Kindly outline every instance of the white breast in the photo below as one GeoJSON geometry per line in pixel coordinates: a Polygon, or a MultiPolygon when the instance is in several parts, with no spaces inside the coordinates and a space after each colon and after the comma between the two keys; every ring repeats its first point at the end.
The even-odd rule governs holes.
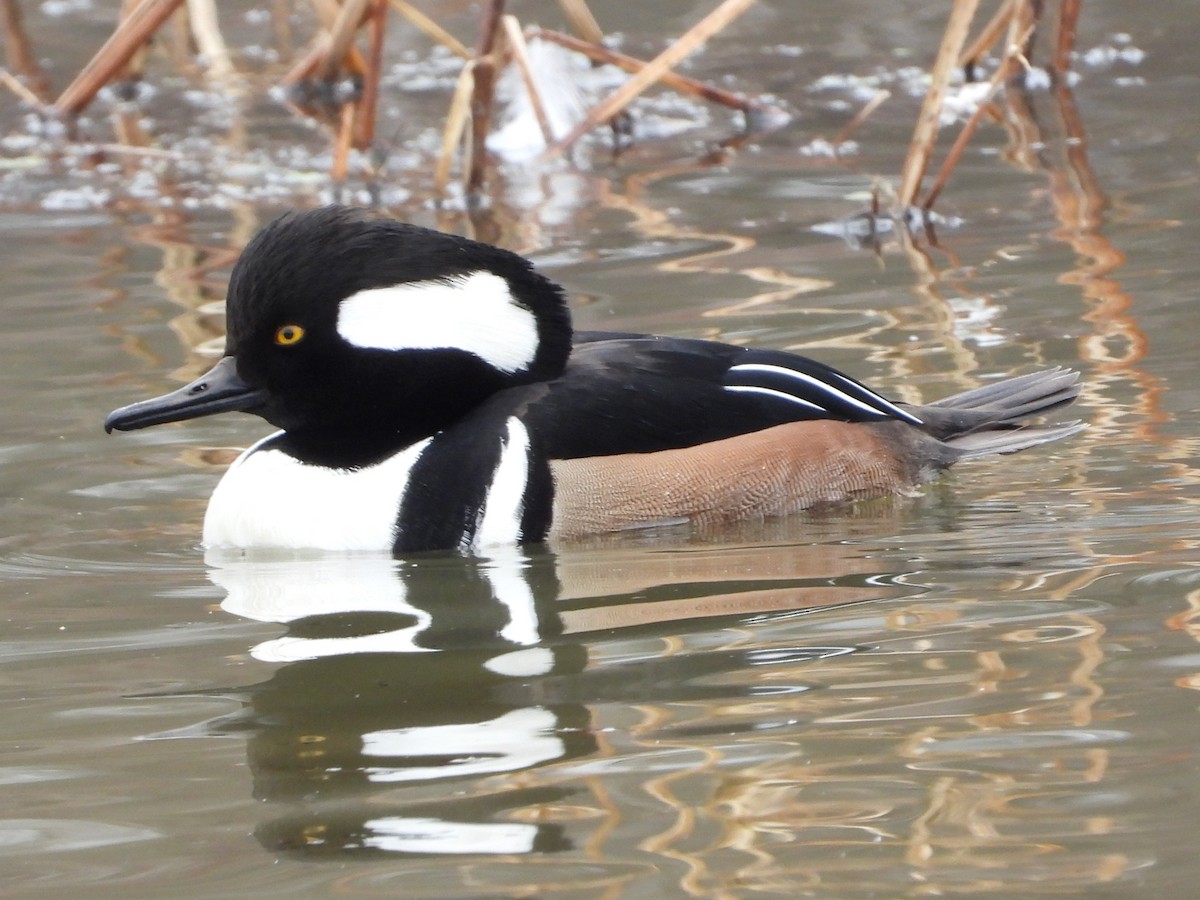
{"type": "Polygon", "coordinates": [[[276,449],[260,449],[271,437],[248,449],[228,470],[211,497],[204,522],[203,541],[206,547],[312,549],[332,551],[374,551],[391,552],[400,500],[404,494],[413,466],[431,439],[424,440],[375,465],[355,470],[337,470],[307,465],[276,449]]]}

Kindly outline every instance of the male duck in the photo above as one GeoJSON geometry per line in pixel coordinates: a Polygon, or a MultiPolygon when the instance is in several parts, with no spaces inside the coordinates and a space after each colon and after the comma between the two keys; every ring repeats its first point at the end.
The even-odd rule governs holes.
{"type": "Polygon", "coordinates": [[[175,392],[115,410],[105,429],[129,430],[231,410],[253,412],[282,429],[246,450],[218,483],[205,516],[204,543],[216,547],[267,547],[403,553],[435,549],[475,550],[496,543],[534,542],[671,522],[709,523],[787,514],[813,506],[905,491],[961,459],[1016,451],[1074,434],[1080,424],[1030,425],[1025,421],[1075,400],[1078,373],[1058,368],[1001,381],[920,407],[894,403],[822,363],[788,352],[744,348],[708,341],[622,333],[572,332],[564,291],[518,255],[489,245],[340,207],[283,215],[253,238],[234,267],[228,289],[226,354],[208,374],[175,392]]]}

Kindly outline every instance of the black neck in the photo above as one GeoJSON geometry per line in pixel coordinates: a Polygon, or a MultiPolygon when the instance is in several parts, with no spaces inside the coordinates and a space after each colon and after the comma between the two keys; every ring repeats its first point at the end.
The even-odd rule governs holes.
{"type": "Polygon", "coordinates": [[[431,432],[398,430],[381,433],[373,429],[360,431],[288,431],[271,440],[263,449],[277,449],[307,464],[338,469],[355,469],[370,466],[380,462],[411,445],[430,436],[431,432]]]}

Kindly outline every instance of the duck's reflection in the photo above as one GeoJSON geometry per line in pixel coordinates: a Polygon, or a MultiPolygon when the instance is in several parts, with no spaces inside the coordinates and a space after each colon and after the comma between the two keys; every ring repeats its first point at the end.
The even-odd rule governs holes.
{"type": "Polygon", "coordinates": [[[225,559],[210,553],[210,579],[228,592],[221,608],[244,618],[289,624],[289,635],[254,647],[252,654],[262,661],[283,662],[362,653],[412,653],[473,647],[506,648],[535,645],[550,633],[541,629],[553,623],[553,615],[539,619],[539,595],[543,603],[556,599],[559,590],[553,566],[534,566],[515,550],[505,556],[472,562],[449,557],[402,563],[387,558],[358,557],[275,560],[225,559]]]}
{"type": "Polygon", "coordinates": [[[399,562],[380,558],[250,559],[209,557],[211,579],[228,593],[222,608],[241,617],[287,625],[287,633],[251,648],[255,659],[283,664],[268,681],[238,691],[247,701],[243,711],[206,724],[205,733],[249,732],[248,751],[256,798],[290,807],[256,829],[268,849],[304,852],[522,853],[565,849],[573,844],[560,824],[540,822],[536,811],[549,805],[584,804],[585,780],[540,785],[528,772],[599,753],[595,712],[604,708],[728,698],[745,689],[730,685],[731,677],[785,656],[794,661],[848,652],[850,648],[790,647],[730,649],[710,640],[722,628],[781,614],[877,599],[891,592],[869,571],[800,547],[788,559],[747,548],[745,552],[559,556],[512,551],[482,560],[440,557],[399,562]],[[689,629],[688,617],[707,621],[689,629]]]}

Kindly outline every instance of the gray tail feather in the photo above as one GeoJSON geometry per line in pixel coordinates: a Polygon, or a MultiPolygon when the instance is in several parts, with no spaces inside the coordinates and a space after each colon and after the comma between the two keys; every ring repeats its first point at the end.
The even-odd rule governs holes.
{"type": "Polygon", "coordinates": [[[1004,413],[1006,422],[1046,413],[1074,401],[1079,393],[1079,372],[1063,367],[1054,368],[1007,379],[950,396],[928,405],[939,409],[991,411],[1004,413]]]}
{"type": "Polygon", "coordinates": [[[954,451],[954,459],[968,459],[986,455],[1012,453],[1078,433],[1087,427],[1078,421],[1052,425],[1030,424],[1027,420],[1053,411],[1074,401],[1080,393],[1079,373],[1070,369],[1058,367],[1003,380],[951,396],[912,410],[923,421],[928,432],[942,441],[954,451]]]}
{"type": "Polygon", "coordinates": [[[1086,430],[1088,424],[1074,421],[1050,426],[1011,427],[994,431],[982,430],[953,437],[943,442],[958,452],[957,459],[971,459],[987,455],[1014,453],[1031,447],[1065,438],[1086,430]]]}

